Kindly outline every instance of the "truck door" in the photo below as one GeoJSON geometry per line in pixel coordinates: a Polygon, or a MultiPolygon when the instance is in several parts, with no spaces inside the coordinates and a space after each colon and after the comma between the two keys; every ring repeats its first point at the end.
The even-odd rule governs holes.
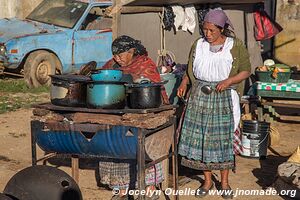
{"type": "Polygon", "coordinates": [[[96,6],[91,8],[88,14],[84,20],[79,28],[74,33],[74,63],[76,68],[78,68],[82,65],[90,61],[96,61],[98,67],[104,66],[105,62],[112,58],[111,48],[112,40],[112,18],[105,16],[104,11],[106,7],[96,6]]]}

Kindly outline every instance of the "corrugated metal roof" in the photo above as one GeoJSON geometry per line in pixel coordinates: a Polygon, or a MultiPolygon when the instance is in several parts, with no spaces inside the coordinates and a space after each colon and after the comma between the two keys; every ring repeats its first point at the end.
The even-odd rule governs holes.
{"type": "Polygon", "coordinates": [[[161,6],[175,4],[183,5],[194,4],[216,3],[225,4],[239,4],[252,3],[263,2],[263,0],[121,0],[121,4],[123,5],[134,6],[161,6]]]}

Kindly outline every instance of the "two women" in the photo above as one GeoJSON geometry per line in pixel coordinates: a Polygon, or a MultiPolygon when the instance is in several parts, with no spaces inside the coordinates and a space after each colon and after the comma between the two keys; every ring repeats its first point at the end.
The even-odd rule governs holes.
{"type": "MultiPolygon", "coordinates": [[[[239,98],[237,90],[243,89],[238,84],[250,76],[250,65],[248,52],[242,42],[236,38],[231,36],[228,26],[233,26],[223,10],[210,10],[206,15],[204,20],[203,29],[205,37],[197,40],[192,47],[189,59],[188,69],[178,89],[178,96],[183,97],[187,94],[188,86],[191,84],[190,95],[184,120],[179,144],[178,151],[182,158],[181,164],[188,167],[199,170],[203,170],[205,179],[203,184],[198,190],[196,196],[203,197],[207,195],[209,190],[213,188],[214,184],[212,180],[212,170],[220,170],[221,174],[221,186],[223,190],[232,191],[229,184],[229,170],[235,168],[234,142],[234,134],[238,127],[240,116],[239,98]],[[211,88],[212,92],[208,92],[207,87],[211,88]]],[[[155,65],[147,56],[145,48],[137,41],[127,36],[122,36],[113,42],[112,49],[114,58],[107,63],[103,68],[112,68],[119,67],[123,72],[132,74],[134,79],[142,76],[146,77],[155,82],[161,81],[155,65]]],[[[100,162],[100,175],[102,183],[108,184],[113,188],[117,188],[121,190],[121,194],[129,186],[131,174],[130,166],[136,166],[129,163],[104,162],[100,162]]],[[[154,168],[147,169],[146,176],[146,185],[152,186],[162,181],[161,170],[161,166],[157,164],[154,168]]],[[[232,198],[233,192],[229,193],[223,193],[223,198],[232,198]]],[[[128,197],[122,195],[113,198],[118,199],[125,199],[128,197]]],[[[163,98],[167,101],[167,97],[164,91],[163,98]]]]}
{"type": "Polygon", "coordinates": [[[192,86],[183,124],[179,143],[178,152],[182,157],[181,164],[190,168],[199,170],[203,170],[205,179],[203,184],[198,190],[196,196],[203,197],[207,195],[209,190],[213,188],[214,184],[212,180],[212,170],[220,170],[221,174],[221,188],[230,192],[222,194],[223,198],[232,198],[233,194],[229,184],[229,170],[235,168],[234,142],[234,134],[238,127],[240,116],[239,97],[237,91],[237,84],[250,77],[250,65],[248,53],[242,42],[236,38],[231,36],[228,26],[233,28],[231,23],[223,10],[210,10],[206,15],[204,19],[203,30],[205,37],[197,40],[192,47],[190,54],[188,68],[187,72],[182,81],[177,94],[181,97],[185,96],[189,84],[192,86]],[[207,88],[210,88],[213,92],[209,93],[207,88]]]}

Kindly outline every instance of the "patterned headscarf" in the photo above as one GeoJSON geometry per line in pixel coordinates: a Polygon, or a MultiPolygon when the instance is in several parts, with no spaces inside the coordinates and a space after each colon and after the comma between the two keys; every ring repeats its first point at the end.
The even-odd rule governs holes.
{"type": "Polygon", "coordinates": [[[204,22],[207,22],[212,23],[223,28],[224,28],[227,23],[232,29],[234,29],[232,24],[231,22],[223,10],[219,9],[212,9],[214,10],[209,10],[209,12],[205,15],[204,22]]]}
{"type": "Polygon", "coordinates": [[[114,40],[112,44],[112,54],[114,55],[122,53],[127,51],[132,48],[135,48],[135,55],[147,55],[147,53],[146,49],[141,43],[141,42],[130,37],[125,35],[122,35],[114,40]]]}

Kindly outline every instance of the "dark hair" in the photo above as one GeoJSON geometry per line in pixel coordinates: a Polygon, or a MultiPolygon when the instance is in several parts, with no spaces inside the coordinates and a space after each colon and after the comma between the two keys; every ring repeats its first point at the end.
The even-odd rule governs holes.
{"type": "Polygon", "coordinates": [[[220,26],[216,25],[215,26],[222,32],[220,33],[227,37],[230,37],[235,38],[236,36],[234,32],[235,31],[233,31],[228,28],[230,26],[227,24],[225,24],[224,28],[220,26]],[[221,31],[222,30],[224,31],[221,31]]]}
{"type": "Polygon", "coordinates": [[[147,53],[146,49],[141,43],[139,40],[135,40],[135,39],[131,37],[126,35],[122,35],[114,40],[112,44],[112,51],[113,55],[119,54],[123,52],[127,51],[132,48],[134,48],[134,55],[147,55],[147,53]]]}

